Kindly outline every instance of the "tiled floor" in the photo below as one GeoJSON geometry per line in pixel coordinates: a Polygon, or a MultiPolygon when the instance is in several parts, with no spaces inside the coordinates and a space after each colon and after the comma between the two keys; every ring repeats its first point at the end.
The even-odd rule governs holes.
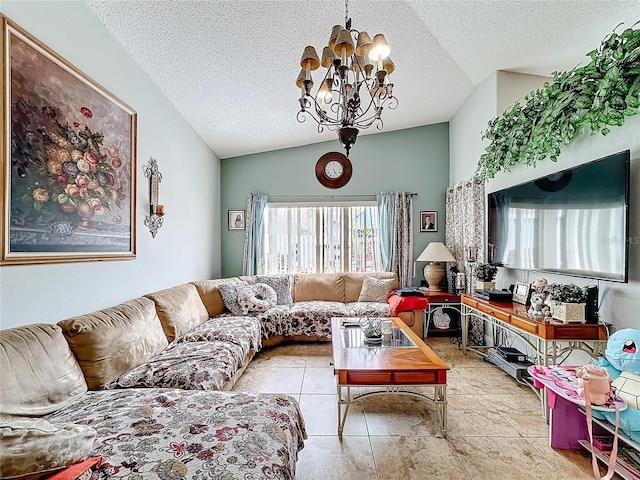
{"type": "Polygon", "coordinates": [[[336,390],[332,367],[331,345],[327,343],[287,344],[263,350],[252,362],[233,389],[241,391],[278,392],[290,394],[298,400],[305,419],[308,437],[298,459],[297,480],[323,479],[394,480],[430,479],[439,480],[490,480],[499,479],[584,480],[593,478],[589,456],[581,450],[556,451],[548,447],[548,427],[542,416],[539,400],[528,387],[520,385],[502,371],[471,354],[465,357],[447,338],[435,338],[426,341],[450,366],[447,389],[449,434],[446,439],[437,436],[436,410],[427,402],[409,395],[378,395],[367,398],[353,405],[347,418],[342,439],[337,436],[337,413],[336,390]]]}

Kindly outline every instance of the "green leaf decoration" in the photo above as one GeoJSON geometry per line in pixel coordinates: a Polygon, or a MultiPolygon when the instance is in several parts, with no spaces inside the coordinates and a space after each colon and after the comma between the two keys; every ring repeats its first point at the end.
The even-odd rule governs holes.
{"type": "Polygon", "coordinates": [[[599,133],[605,136],[609,134],[611,127],[623,126],[626,117],[640,114],[640,28],[626,28],[621,34],[613,32],[604,39],[598,48],[585,54],[590,60],[587,65],[575,68],[567,72],[553,72],[551,82],[525,96],[523,104],[517,102],[500,116],[489,121],[487,130],[481,136],[490,141],[478,164],[475,175],[479,179],[493,179],[498,172],[509,172],[517,163],[533,167],[546,158],[556,162],[563,145],[569,145],[576,137],[585,133],[588,126],[592,135],[599,133]]]}

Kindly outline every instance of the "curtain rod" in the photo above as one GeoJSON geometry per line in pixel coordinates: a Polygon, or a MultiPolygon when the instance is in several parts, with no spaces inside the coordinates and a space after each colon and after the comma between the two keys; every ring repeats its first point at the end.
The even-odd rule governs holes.
{"type": "MultiPolygon", "coordinates": [[[[300,195],[268,195],[268,200],[277,199],[295,198],[316,199],[328,199],[345,198],[368,197],[368,198],[377,196],[374,194],[360,194],[328,195],[306,195],[302,194],[300,195]]],[[[405,192],[413,196],[417,196],[418,194],[414,192],[405,192]]]]}

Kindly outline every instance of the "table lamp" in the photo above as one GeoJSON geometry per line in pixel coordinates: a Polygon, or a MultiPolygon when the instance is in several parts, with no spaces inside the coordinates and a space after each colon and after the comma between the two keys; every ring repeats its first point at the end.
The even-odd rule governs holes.
{"type": "Polygon", "coordinates": [[[430,242],[415,261],[420,261],[429,262],[424,268],[424,276],[429,286],[429,291],[441,291],[439,286],[445,275],[445,270],[444,266],[441,262],[456,262],[456,260],[443,243],[439,242],[430,242]]]}

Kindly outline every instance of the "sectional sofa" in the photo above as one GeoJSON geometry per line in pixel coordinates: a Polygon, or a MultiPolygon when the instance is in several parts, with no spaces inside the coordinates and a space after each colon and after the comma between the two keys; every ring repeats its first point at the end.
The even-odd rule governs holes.
{"type": "Polygon", "coordinates": [[[256,352],[264,346],[291,340],[330,340],[330,318],[334,316],[388,316],[391,312],[385,296],[398,284],[396,275],[388,273],[342,274],[259,276],[197,281],[152,293],[115,306],[51,324],[33,324],[0,331],[0,477],[56,470],[88,458],[95,459],[90,478],[145,478],[294,479],[297,456],[306,436],[304,422],[296,400],[288,395],[229,392],[256,352]]]}

